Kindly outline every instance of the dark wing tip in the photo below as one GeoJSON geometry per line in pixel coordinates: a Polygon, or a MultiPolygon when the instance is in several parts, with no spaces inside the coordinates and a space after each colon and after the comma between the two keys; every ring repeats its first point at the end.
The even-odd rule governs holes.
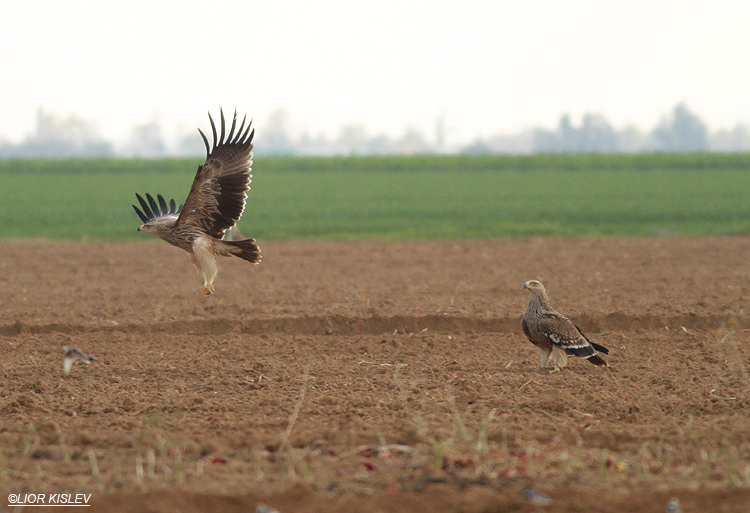
{"type": "Polygon", "coordinates": [[[144,223],[148,222],[148,218],[140,211],[140,209],[134,205],[132,205],[132,206],[139,217],[143,223],[144,223]]]}
{"type": "Polygon", "coordinates": [[[157,194],[157,198],[158,200],[161,213],[161,215],[167,215],[169,214],[169,210],[166,202],[164,198],[161,194],[157,194]]]}
{"type": "Polygon", "coordinates": [[[169,205],[161,194],[157,194],[158,204],[150,194],[146,193],[146,200],[136,192],[136,196],[142,209],[132,205],[141,220],[144,224],[169,215],[179,214],[182,209],[182,204],[177,209],[175,199],[169,199],[169,205]]]}
{"type": "Polygon", "coordinates": [[[227,137],[227,142],[229,143],[233,143],[234,132],[236,127],[237,117],[237,112],[235,107],[231,128],[227,137]]]}
{"type": "Polygon", "coordinates": [[[247,115],[246,113],[239,128],[236,136],[231,142],[234,144],[238,142],[242,136],[246,121],[247,115]]]}
{"type": "Polygon", "coordinates": [[[158,215],[160,211],[158,206],[156,202],[152,196],[148,193],[146,193],[146,197],[153,213],[154,217],[158,217],[158,215]]]}
{"type": "Polygon", "coordinates": [[[144,198],[137,193],[136,194],[137,198],[142,209],[143,209],[143,213],[146,215],[147,219],[150,219],[154,217],[154,215],[151,210],[148,204],[144,199],[144,198]]]}
{"type": "Polygon", "coordinates": [[[207,159],[210,154],[211,149],[207,138],[203,131],[199,128],[198,129],[198,130],[200,134],[201,135],[205,145],[207,154],[207,159]]]}
{"type": "MultiPolygon", "coordinates": [[[[213,143],[212,150],[217,148],[217,132],[215,124],[209,111],[209,118],[212,129],[213,143]]],[[[223,118],[223,113],[222,115],[222,120],[223,118]]]]}
{"type": "Polygon", "coordinates": [[[225,131],[225,118],[223,113],[223,109],[224,108],[220,107],[220,112],[221,128],[220,137],[218,143],[219,145],[224,143],[225,131]]]}
{"type": "Polygon", "coordinates": [[[217,126],[210,112],[208,114],[211,126],[212,138],[212,143],[209,143],[209,139],[202,130],[198,128],[205,145],[207,154],[207,161],[217,148],[230,145],[237,145],[246,146],[251,145],[254,135],[254,130],[252,127],[252,119],[247,123],[247,114],[243,117],[242,122],[237,127],[237,109],[235,108],[232,119],[232,122],[227,133],[227,122],[223,112],[223,107],[220,107],[220,127],[217,126]]]}

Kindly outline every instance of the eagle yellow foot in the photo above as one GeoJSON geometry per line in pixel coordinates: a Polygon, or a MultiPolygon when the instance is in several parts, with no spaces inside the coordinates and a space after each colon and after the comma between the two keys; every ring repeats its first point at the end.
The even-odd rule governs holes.
{"type": "Polygon", "coordinates": [[[555,366],[551,371],[550,369],[549,374],[551,374],[555,372],[560,372],[562,368],[557,365],[555,365],[555,366]]]}
{"type": "Polygon", "coordinates": [[[215,290],[213,285],[212,284],[208,284],[202,287],[202,292],[205,297],[208,297],[214,294],[215,290]]]}

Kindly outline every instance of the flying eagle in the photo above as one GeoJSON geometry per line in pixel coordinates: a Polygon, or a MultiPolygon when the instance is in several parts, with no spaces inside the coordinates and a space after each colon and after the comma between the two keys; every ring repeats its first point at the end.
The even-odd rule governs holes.
{"type": "Polygon", "coordinates": [[[545,289],[542,283],[534,279],[525,283],[524,288],[530,291],[530,299],[525,316],[521,322],[523,330],[530,341],[538,347],[541,367],[545,368],[551,359],[557,371],[566,365],[568,354],[585,358],[595,365],[607,365],[605,361],[599,356],[599,352],[608,354],[608,349],[600,345],[590,342],[586,336],[566,317],[552,309],[545,289]]]}
{"type": "Polygon", "coordinates": [[[143,211],[132,205],[143,223],[137,230],[151,233],[187,252],[203,281],[202,292],[207,297],[214,293],[213,281],[218,271],[214,256],[235,256],[256,264],[261,260],[260,249],[255,243],[255,239],[222,240],[225,231],[235,226],[244,211],[251,178],[251,168],[254,130],[249,122],[245,129],[246,116],[235,133],[237,115],[235,111],[229,134],[225,136],[225,121],[222,110],[220,133],[218,137],[215,124],[209,113],[213,136],[213,146],[209,146],[207,136],[198,128],[207,150],[206,162],[198,168],[193,184],[184,204],[177,206],[173,198],[167,203],[161,195],[157,195],[158,204],[150,194],[146,194],[147,201],[135,193],[143,211]]]}

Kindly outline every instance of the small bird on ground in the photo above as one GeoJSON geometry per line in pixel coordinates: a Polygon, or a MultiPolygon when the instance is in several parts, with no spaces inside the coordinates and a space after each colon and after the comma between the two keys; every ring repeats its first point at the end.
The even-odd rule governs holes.
{"type": "Polygon", "coordinates": [[[668,502],[665,509],[666,513],[682,513],[682,510],[679,499],[678,497],[672,497],[668,502]]]}
{"type": "Polygon", "coordinates": [[[538,347],[540,358],[540,365],[543,369],[551,361],[556,371],[567,365],[567,355],[569,354],[585,358],[590,362],[596,365],[607,365],[598,352],[608,354],[608,349],[598,344],[590,342],[586,336],[566,317],[552,309],[545,288],[542,283],[536,280],[529,280],[524,286],[530,293],[529,304],[525,315],[521,323],[524,332],[530,341],[538,347]]]}
{"type": "Polygon", "coordinates": [[[64,354],[63,361],[63,365],[64,375],[69,375],[71,369],[75,359],[79,358],[84,361],[88,366],[92,361],[97,360],[97,357],[91,356],[86,354],[82,351],[74,347],[67,346],[63,346],[64,354]]]}
{"type": "Polygon", "coordinates": [[[535,505],[540,506],[549,506],[553,504],[554,500],[547,495],[535,489],[530,487],[526,487],[522,493],[525,497],[535,505]]]}
{"type": "Polygon", "coordinates": [[[213,282],[218,270],[214,256],[235,256],[255,264],[261,261],[260,249],[253,238],[221,240],[227,230],[232,228],[241,217],[245,207],[250,182],[254,131],[249,123],[245,129],[245,118],[235,133],[237,118],[236,111],[227,136],[223,111],[221,111],[221,128],[219,137],[213,120],[209,114],[213,135],[213,145],[209,146],[208,138],[199,130],[207,150],[206,162],[199,167],[184,205],[177,206],[173,198],[168,204],[161,195],[157,195],[158,204],[150,194],[146,194],[146,200],[136,194],[142,210],[132,205],[143,223],[137,230],[151,233],[188,253],[203,282],[202,291],[206,298],[215,292],[213,282]]]}

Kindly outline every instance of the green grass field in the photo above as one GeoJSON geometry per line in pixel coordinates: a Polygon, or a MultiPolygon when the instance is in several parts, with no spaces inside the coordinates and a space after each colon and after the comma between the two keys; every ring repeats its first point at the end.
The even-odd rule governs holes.
{"type": "MultiPolygon", "coordinates": [[[[657,154],[626,156],[451,156],[304,158],[257,158],[253,167],[254,178],[245,215],[239,225],[245,235],[263,239],[306,238],[337,239],[362,238],[400,239],[553,236],[636,236],[750,234],[750,155],[726,155],[704,154],[670,155],[657,154]]],[[[120,240],[149,237],[135,232],[140,222],[130,205],[135,202],[135,192],[158,194],[183,202],[200,160],[150,160],[0,161],[0,237],[31,237],[120,240]]]]}

